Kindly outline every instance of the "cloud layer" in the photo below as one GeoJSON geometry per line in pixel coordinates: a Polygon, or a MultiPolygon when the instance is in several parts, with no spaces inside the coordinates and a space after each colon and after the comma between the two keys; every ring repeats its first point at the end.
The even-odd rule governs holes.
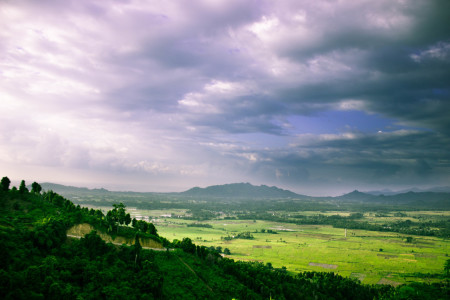
{"type": "Polygon", "coordinates": [[[265,1],[178,1],[174,3],[139,1],[24,1],[0,2],[0,165],[6,174],[13,177],[96,185],[119,189],[154,190],[181,190],[191,186],[246,181],[276,185],[311,194],[334,194],[357,188],[424,186],[445,184],[450,178],[450,117],[450,3],[446,1],[265,1]]]}

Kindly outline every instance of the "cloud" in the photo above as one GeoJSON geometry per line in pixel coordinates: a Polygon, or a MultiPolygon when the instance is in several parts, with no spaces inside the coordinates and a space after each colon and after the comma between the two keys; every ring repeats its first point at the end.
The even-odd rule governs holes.
{"type": "Polygon", "coordinates": [[[17,164],[19,168],[32,164],[48,167],[86,170],[95,174],[118,174],[107,178],[139,178],[143,188],[149,179],[162,185],[170,181],[196,185],[234,181],[258,181],[270,184],[274,182],[297,188],[330,185],[411,184],[443,182],[448,178],[448,154],[440,150],[449,148],[450,123],[449,119],[450,9],[448,1],[293,1],[181,1],[174,3],[158,3],[135,0],[123,2],[111,0],[94,3],[87,1],[27,1],[3,1],[0,13],[0,98],[0,160],[6,164],[17,164]]]}
{"type": "Polygon", "coordinates": [[[277,184],[313,193],[311,186],[322,185],[325,190],[332,190],[340,187],[352,185],[356,187],[377,186],[389,186],[415,184],[421,185],[431,184],[448,180],[447,170],[442,162],[450,159],[445,147],[449,142],[448,138],[435,134],[419,131],[398,130],[393,132],[366,134],[361,133],[329,134],[314,135],[309,133],[298,136],[297,141],[285,149],[267,149],[227,148],[228,155],[233,155],[237,158],[248,160],[247,168],[242,168],[240,172],[245,172],[264,182],[276,182],[277,184]]]}

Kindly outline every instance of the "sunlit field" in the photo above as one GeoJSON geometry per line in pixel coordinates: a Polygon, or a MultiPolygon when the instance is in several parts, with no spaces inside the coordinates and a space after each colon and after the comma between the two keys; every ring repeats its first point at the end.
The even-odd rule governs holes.
{"type": "MultiPolygon", "coordinates": [[[[287,271],[294,273],[309,271],[334,272],[346,277],[356,278],[366,284],[387,284],[396,285],[412,282],[433,282],[442,280],[444,265],[450,253],[450,240],[429,236],[352,229],[334,228],[330,225],[305,225],[257,220],[236,220],[220,217],[204,221],[187,220],[179,217],[190,217],[188,209],[143,210],[131,207],[126,208],[133,218],[146,220],[154,223],[160,235],[171,241],[176,239],[181,240],[186,237],[190,238],[195,244],[224,249],[228,248],[231,254],[225,256],[236,260],[257,261],[265,264],[271,263],[274,268],[286,267],[287,271]],[[233,238],[243,232],[249,232],[254,239],[233,238]],[[194,223],[205,224],[209,227],[189,227],[194,223]]],[[[388,211],[379,212],[365,211],[360,221],[378,225],[409,221],[422,223],[442,221],[447,222],[450,218],[450,211],[388,211]]],[[[338,215],[345,217],[351,215],[353,211],[303,211],[289,213],[290,218],[296,215],[311,216],[321,215],[326,216],[338,215]]],[[[99,207],[105,211],[111,207],[99,207]]],[[[272,212],[276,215],[284,212],[272,212]]]]}
{"type": "Polygon", "coordinates": [[[331,271],[344,276],[357,278],[364,283],[371,284],[378,283],[397,284],[415,281],[434,282],[433,274],[441,274],[450,249],[450,241],[432,237],[404,235],[388,232],[379,232],[359,230],[347,230],[347,238],[345,234],[345,230],[323,225],[300,225],[279,223],[264,221],[217,220],[201,222],[213,226],[212,228],[186,227],[191,221],[169,218],[160,218],[156,224],[159,234],[171,240],[189,237],[197,244],[201,245],[228,248],[232,254],[227,257],[239,260],[250,260],[270,263],[276,268],[286,267],[289,272],[314,271],[331,271]],[[234,239],[225,242],[224,237],[233,236],[240,232],[250,231],[255,239],[234,239]],[[412,242],[407,242],[406,237],[413,237],[412,242]],[[267,233],[268,228],[278,234],[267,233]],[[260,233],[263,228],[266,232],[260,233]]]}

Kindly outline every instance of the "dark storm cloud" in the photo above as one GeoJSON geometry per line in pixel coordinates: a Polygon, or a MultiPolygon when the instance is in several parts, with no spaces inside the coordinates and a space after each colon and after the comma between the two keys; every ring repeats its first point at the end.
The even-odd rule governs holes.
{"type": "Polygon", "coordinates": [[[310,43],[293,42],[281,43],[279,54],[285,56],[300,64],[307,64],[315,59],[320,60],[327,57],[337,62],[344,63],[350,70],[333,74],[333,70],[328,69],[329,73],[313,82],[299,83],[279,91],[279,101],[289,101],[290,107],[298,113],[310,114],[309,106],[304,103],[331,103],[346,99],[361,99],[369,111],[381,113],[417,126],[446,131],[450,130],[449,122],[446,113],[450,109],[448,89],[450,80],[449,34],[450,30],[450,3],[443,1],[419,2],[415,7],[409,2],[380,2],[344,7],[339,7],[330,14],[327,10],[313,11],[310,25],[317,38],[312,38],[310,43]]]}
{"type": "Polygon", "coordinates": [[[312,186],[321,185],[326,190],[332,190],[341,187],[351,185],[355,188],[363,188],[369,186],[392,186],[417,184],[418,185],[436,184],[441,178],[445,178],[449,166],[444,163],[450,161],[450,154],[446,150],[449,143],[449,138],[435,133],[401,130],[387,133],[366,134],[318,135],[320,136],[307,135],[299,136],[298,142],[284,149],[256,149],[235,148],[227,154],[246,158],[251,162],[248,167],[241,170],[258,176],[261,180],[298,189],[300,191],[310,191],[312,186]]]}

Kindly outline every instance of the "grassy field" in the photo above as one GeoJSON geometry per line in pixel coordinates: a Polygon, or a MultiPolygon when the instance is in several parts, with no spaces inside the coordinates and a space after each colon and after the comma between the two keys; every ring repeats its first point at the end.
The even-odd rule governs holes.
{"type": "MultiPolygon", "coordinates": [[[[288,271],[295,273],[305,271],[328,271],[337,273],[343,276],[356,278],[367,284],[381,283],[394,285],[411,282],[437,282],[450,253],[450,241],[433,237],[405,235],[399,233],[358,230],[346,230],[326,225],[299,225],[256,220],[213,220],[200,222],[212,226],[212,228],[186,226],[194,221],[179,219],[173,216],[185,215],[187,211],[182,209],[160,210],[144,210],[128,207],[127,211],[135,218],[148,220],[154,223],[160,235],[170,240],[181,240],[185,237],[191,238],[195,244],[200,245],[227,248],[232,252],[229,257],[237,260],[269,262],[276,268],[286,267],[288,271]],[[250,232],[255,239],[234,239],[227,241],[222,238],[229,236],[234,236],[242,232],[250,232]],[[412,242],[408,243],[406,237],[413,237],[412,242]],[[277,234],[267,233],[267,230],[277,231],[277,234]]],[[[450,212],[442,211],[410,211],[400,215],[396,212],[379,214],[371,211],[364,214],[364,221],[376,224],[387,224],[400,221],[450,220],[450,212]]],[[[346,217],[352,212],[316,211],[307,211],[300,214],[311,216],[320,214],[329,216],[338,214],[346,217]]],[[[106,211],[111,207],[93,207],[106,211]]]]}
{"type": "Polygon", "coordinates": [[[291,272],[312,271],[331,271],[347,277],[355,277],[368,284],[383,283],[396,285],[402,283],[417,281],[432,282],[438,280],[433,274],[442,274],[445,261],[450,250],[450,242],[439,238],[419,236],[413,236],[413,242],[407,244],[405,235],[395,233],[379,232],[359,230],[347,230],[347,238],[345,234],[345,230],[321,225],[299,225],[261,221],[217,220],[201,222],[214,226],[210,228],[190,227],[185,226],[192,221],[168,218],[162,219],[156,224],[159,234],[171,240],[189,237],[197,244],[201,245],[228,248],[231,252],[230,258],[241,260],[269,262],[276,268],[284,266],[291,272]],[[243,239],[223,240],[224,237],[248,231],[255,237],[251,240],[243,239]],[[268,228],[279,233],[276,234],[267,233],[268,228]],[[266,233],[260,233],[262,229],[266,229],[266,233]]]}
{"type": "Polygon", "coordinates": [[[412,211],[408,212],[403,212],[404,216],[398,216],[398,213],[390,212],[392,213],[384,213],[383,216],[379,216],[375,213],[368,213],[364,214],[364,220],[375,224],[379,224],[396,222],[409,220],[415,222],[420,221],[424,222],[429,221],[440,221],[444,220],[445,221],[450,219],[450,212],[446,211],[412,211]]]}

